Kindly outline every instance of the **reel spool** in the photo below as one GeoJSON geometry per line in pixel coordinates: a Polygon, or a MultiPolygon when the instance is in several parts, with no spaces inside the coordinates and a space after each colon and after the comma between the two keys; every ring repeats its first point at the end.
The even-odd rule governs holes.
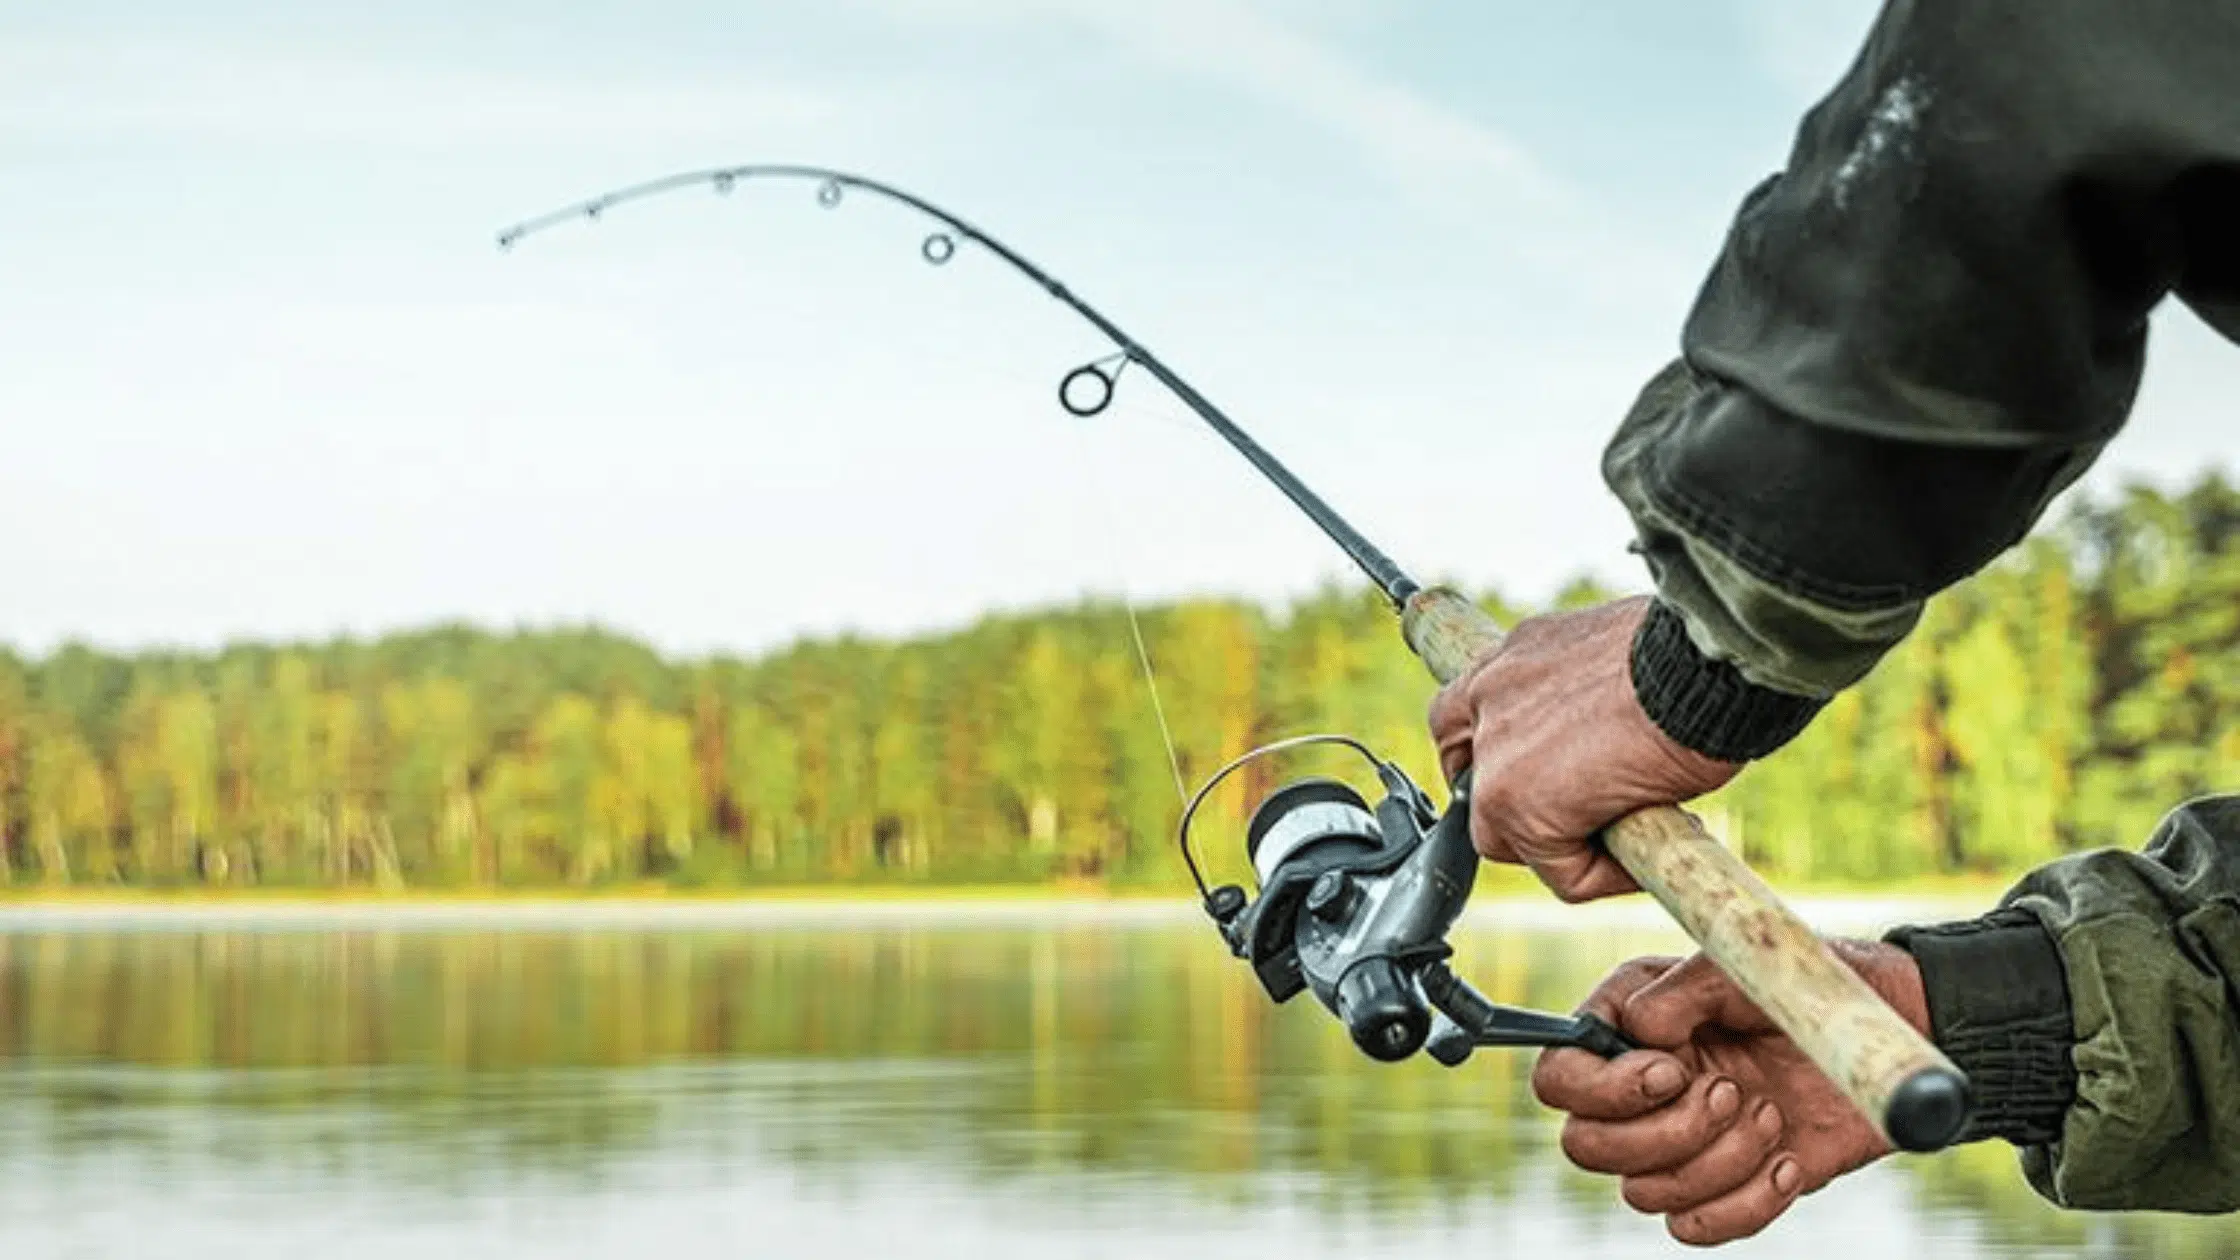
{"type": "Polygon", "coordinates": [[[1313,734],[1256,749],[1219,770],[1190,801],[1179,824],[1178,843],[1203,902],[1233,955],[1248,962],[1272,1000],[1282,1003],[1307,990],[1344,1025],[1359,1049],[1378,1061],[1402,1061],[1424,1048],[1445,1065],[1458,1066],[1479,1046],[1578,1045],[1609,1057],[1633,1047],[1614,1027],[1591,1015],[1569,1017],[1493,1004],[1452,971],[1447,934],[1467,901],[1479,861],[1468,837],[1468,776],[1456,785],[1454,799],[1442,813],[1404,772],[1348,736],[1313,734]],[[1213,789],[1242,767],[1263,757],[1316,745],[1347,747],[1368,761],[1386,794],[1373,805],[1348,783],[1311,777],[1280,786],[1256,807],[1246,828],[1245,849],[1259,886],[1257,898],[1240,885],[1207,886],[1192,847],[1191,829],[1198,810],[1213,789]]]}

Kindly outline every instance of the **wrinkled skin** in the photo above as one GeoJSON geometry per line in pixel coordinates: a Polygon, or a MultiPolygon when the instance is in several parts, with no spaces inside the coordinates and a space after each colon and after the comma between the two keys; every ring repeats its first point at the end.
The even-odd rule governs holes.
{"type": "Polygon", "coordinates": [[[1430,711],[1430,726],[1449,780],[1474,766],[1471,831],[1475,848],[1490,861],[1525,864],[1563,900],[1575,903],[1636,890],[1635,881],[1592,837],[1606,824],[1643,807],[1681,803],[1725,784],[1741,767],[1691,751],[1668,738],[1639,706],[1631,681],[1631,644],[1650,603],[1644,596],[1577,611],[1520,621],[1501,646],[1440,692],[1430,711]]]}
{"type": "MultiPolygon", "coordinates": [[[[1561,1136],[1564,1153],[1581,1168],[1620,1176],[1622,1199],[1637,1210],[1665,1216],[1669,1233],[1684,1244],[1711,1245],[1754,1235],[1780,1216],[1799,1197],[1890,1152],[1879,1132],[1708,958],[1700,954],[1688,959],[1642,958],[1620,965],[1583,1004],[1645,1047],[1608,1061],[1578,1048],[1543,1052],[1532,1079],[1540,1101],[1569,1114],[1561,1136]]],[[[1918,968],[1911,956],[1889,944],[1832,940],[1831,947],[1907,1020],[1926,1034],[1929,1021],[1918,968]]]]}
{"type": "MultiPolygon", "coordinates": [[[[1608,976],[1583,1006],[1619,1027],[1644,1048],[1607,1062],[1581,1049],[1544,1053],[1533,1077],[1541,1101],[1568,1113],[1562,1149],[1580,1168],[1617,1175],[1627,1204],[1665,1217],[1675,1239],[1704,1246],[1756,1234],[1804,1194],[1889,1152],[1879,1132],[1707,957],[1635,959],[1608,976]]],[[[1593,838],[1603,826],[1642,807],[1682,803],[1727,783],[1740,769],[1674,743],[1642,710],[1631,685],[1631,647],[1649,601],[1639,598],[1521,621],[1503,643],[1437,696],[1429,718],[1448,778],[1473,767],[1471,827],[1474,846],[1487,860],[1525,864],[1564,901],[1579,902],[1636,890],[1632,877],[1593,838]]],[[[1918,967],[1904,951],[1879,943],[1833,942],[1837,952],[1918,1029],[1928,1030],[1918,967]]]]}

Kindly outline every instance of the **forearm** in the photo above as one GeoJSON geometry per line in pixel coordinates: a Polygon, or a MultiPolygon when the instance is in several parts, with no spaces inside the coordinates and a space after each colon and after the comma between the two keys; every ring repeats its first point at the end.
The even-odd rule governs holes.
{"type": "Polygon", "coordinates": [[[2240,54],[2240,10],[2159,0],[1985,0],[1941,6],[1894,0],[1849,76],[1803,123],[1786,169],[1748,197],[1684,330],[1683,359],[1652,382],[1608,448],[1604,477],[1631,513],[1665,607],[1688,633],[1636,652],[1636,674],[1652,718],[1688,747],[1736,761],[1767,752],[1912,629],[1924,601],[2016,542],[2124,423],[2143,367],[2148,312],[2173,290],[2213,313],[2215,259],[2230,241],[2187,228],[2214,206],[2189,171],[2240,168],[2240,100],[2229,91],[2230,57],[2240,54]],[[1724,685],[1722,665],[1748,687],[1724,685]]]}
{"type": "Polygon", "coordinates": [[[2143,853],[2098,852],[2054,863],[2025,877],[1995,913],[1977,921],[1892,933],[1920,962],[1934,1037],[1971,1077],[1979,1105],[1971,1137],[2001,1137],[2021,1147],[2032,1184],[2054,1202],[2077,1208],[2227,1211],[2240,1207],[2240,1016],[2230,996],[2240,989],[2240,796],[2199,801],[2170,815],[2143,853]]]}
{"type": "Polygon", "coordinates": [[[2088,467],[2099,446],[2050,444],[2012,449],[1933,445],[1853,433],[1784,414],[1759,397],[1678,363],[1653,382],[1608,448],[1605,476],[1636,522],[1638,546],[1657,583],[1661,604],[1635,645],[1634,673],[1644,707],[1667,733],[1690,748],[1734,762],[1760,757],[1793,737],[1829,697],[1856,681],[1915,626],[1927,597],[1978,568],[2021,537],[2051,497],[2088,467]]]}

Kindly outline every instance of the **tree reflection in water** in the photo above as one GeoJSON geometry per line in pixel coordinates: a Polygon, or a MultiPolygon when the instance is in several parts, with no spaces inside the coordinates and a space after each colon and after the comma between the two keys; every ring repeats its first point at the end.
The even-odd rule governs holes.
{"type": "MultiPolygon", "coordinates": [[[[0,934],[0,1119],[15,1159],[56,1166],[126,1152],[157,1167],[209,1163],[381,1179],[436,1192],[510,1178],[602,1187],[652,1150],[684,1150],[699,1167],[775,1162],[806,1183],[847,1182],[902,1163],[991,1187],[1063,1177],[1076,1195],[1153,1181],[1213,1205],[1283,1202],[1350,1219],[1406,1219],[1535,1195],[1541,1208],[1592,1218],[1616,1211],[1608,1184],[1558,1169],[1553,1122],[1528,1096],[1528,1056],[1487,1052],[1461,1070],[1371,1064],[1307,1003],[1276,1009],[1201,928],[1066,920],[1032,926],[850,925],[707,930],[67,930],[0,934]]],[[[1989,1240],[2032,1251],[2219,1257],[2240,1252],[2240,1231],[2218,1222],[2060,1216],[2036,1202],[2004,1150],[1982,1147],[1908,1164],[1915,1213],[1965,1218],[1989,1240]]],[[[1462,938],[1460,965],[1498,1000],[1567,1008],[1615,958],[1672,945],[1670,937],[1479,932],[1462,938]]]]}

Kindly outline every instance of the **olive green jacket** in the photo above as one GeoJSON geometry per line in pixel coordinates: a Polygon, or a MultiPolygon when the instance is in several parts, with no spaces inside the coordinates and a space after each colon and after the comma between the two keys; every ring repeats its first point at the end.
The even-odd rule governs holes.
{"type": "Polygon", "coordinates": [[[2083,855],[2034,872],[2008,897],[2008,904],[2037,918],[2058,946],[2066,974],[2074,1038],[2071,1056],[2080,1089],[2053,1141],[2025,1147],[2025,1167],[2040,1192],[2067,1206],[2229,1211],[2240,1207],[2240,1011],[2234,988],[2240,981],[2240,796],[2189,805],[2166,820],[2144,857],[2114,852],[2083,855]]]}
{"type": "MultiPolygon", "coordinates": [[[[1607,449],[1604,475],[1631,513],[1660,594],[1634,645],[1634,680],[1645,709],[1673,738],[1713,756],[1742,761],[1777,749],[1912,629],[1926,599],[2011,547],[2124,425],[2144,367],[2150,311],[2172,295],[2240,341],[2240,0],[1891,0],[1848,76],[1803,121],[1787,168],[1750,193],[1684,330],[1682,359],[1651,382],[1607,449]]],[[[2240,801],[2225,799],[2179,809],[2140,854],[2088,854],[2038,870],[1985,919],[1897,934],[1922,962],[1937,1037],[1971,1073],[1980,1103],[1975,1133],[2016,1141],[2036,1186],[2077,1207],[2240,1209],[2240,801]]]]}

